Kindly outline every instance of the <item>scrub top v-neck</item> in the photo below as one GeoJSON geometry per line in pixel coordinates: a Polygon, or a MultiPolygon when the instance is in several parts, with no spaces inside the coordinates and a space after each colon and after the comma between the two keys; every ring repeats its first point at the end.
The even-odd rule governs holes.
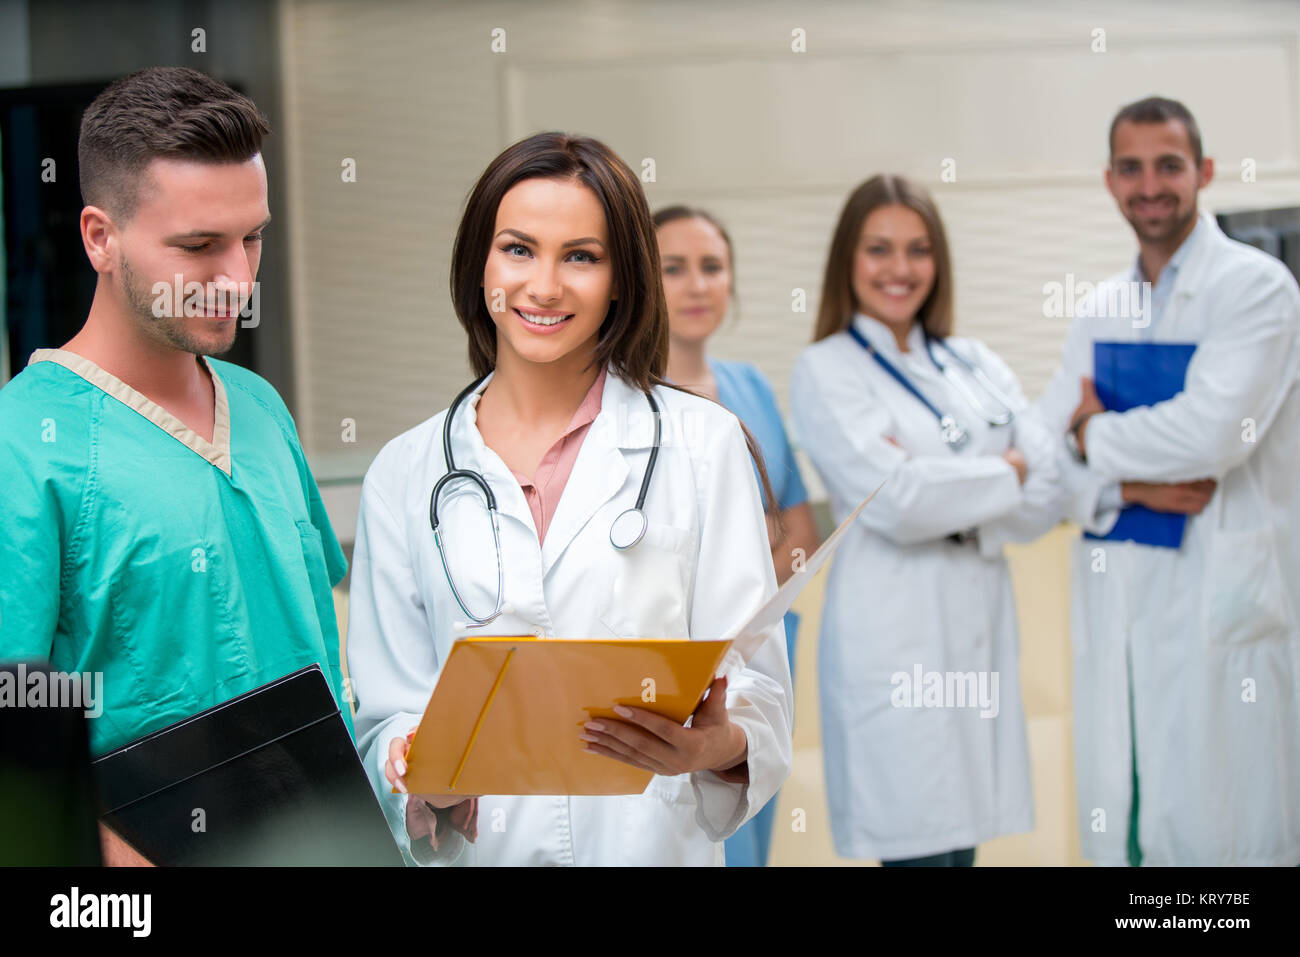
{"type": "Polygon", "coordinates": [[[62,350],[38,350],[25,370],[0,391],[0,469],[11,503],[0,523],[0,659],[45,661],[56,670],[103,673],[103,714],[89,721],[92,752],[99,754],[307,665],[319,663],[349,724],[331,587],[342,579],[347,569],[287,410],[274,388],[252,372],[219,360],[204,358],[214,386],[215,420],[210,442],[158,405],[84,357],[62,350]]]}

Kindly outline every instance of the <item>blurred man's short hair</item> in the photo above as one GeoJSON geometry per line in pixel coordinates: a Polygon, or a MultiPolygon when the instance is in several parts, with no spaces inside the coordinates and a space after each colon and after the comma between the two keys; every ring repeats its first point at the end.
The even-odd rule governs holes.
{"type": "Polygon", "coordinates": [[[1137,124],[1159,124],[1174,120],[1181,122],[1186,129],[1195,162],[1198,168],[1202,160],[1202,142],[1199,128],[1191,112],[1181,103],[1175,100],[1156,96],[1151,96],[1124,106],[1115,116],[1111,124],[1109,134],[1109,148],[1112,161],[1114,156],[1116,131],[1120,122],[1129,122],[1137,124]]]}

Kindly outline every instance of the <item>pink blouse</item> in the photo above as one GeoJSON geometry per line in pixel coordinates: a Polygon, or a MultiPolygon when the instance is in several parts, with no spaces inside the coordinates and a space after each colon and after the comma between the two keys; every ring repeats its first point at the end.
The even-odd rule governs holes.
{"type": "Polygon", "coordinates": [[[544,540],[545,535],[590,426],[600,412],[607,371],[603,368],[575,412],[565,431],[543,456],[532,478],[511,470],[523,490],[531,511],[538,534],[539,546],[544,540]]]}

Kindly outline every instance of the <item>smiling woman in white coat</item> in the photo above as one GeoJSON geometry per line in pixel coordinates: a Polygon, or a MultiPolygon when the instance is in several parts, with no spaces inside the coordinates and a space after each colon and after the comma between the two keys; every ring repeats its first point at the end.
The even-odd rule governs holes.
{"type": "Polygon", "coordinates": [[[619,760],[656,773],[644,794],[620,796],[436,796],[405,793],[407,736],[417,725],[454,641],[468,633],[567,638],[719,638],[776,590],[760,491],[751,462],[756,449],[736,418],[716,403],[665,384],[668,332],[654,228],[637,176],[596,140],[546,132],[513,144],[488,166],[469,198],[452,253],[453,308],[467,332],[474,382],[450,415],[445,410],[387,444],[364,479],[350,594],[348,651],[359,751],[407,862],[483,865],[558,864],[722,865],[724,840],[766,803],[787,776],[791,761],[792,693],[782,625],[775,625],[748,664],[731,651],[688,728],[638,708],[574,729],[596,761],[619,760]],[[455,468],[476,471],[494,492],[499,512],[499,553],[480,489],[469,479],[454,479],[438,502],[446,572],[431,527],[431,492],[452,466],[444,449],[445,427],[455,468]],[[614,548],[614,520],[637,503],[646,473],[643,538],[624,550],[614,548]],[[662,435],[656,456],[649,396],[661,411],[662,435]]]}
{"type": "Polygon", "coordinates": [[[829,576],[820,636],[819,672],[825,769],[835,849],[844,858],[880,858],[885,864],[970,865],[979,841],[1033,829],[1033,812],[1026,735],[1019,688],[1016,608],[1003,544],[1038,537],[1055,523],[1055,449],[1049,433],[1018,415],[1026,404],[1016,378],[1003,361],[977,339],[952,337],[952,277],[945,232],[933,201],[923,189],[899,176],[874,176],[846,200],[829,252],[814,343],[800,355],[792,376],[792,416],[798,438],[823,480],[837,523],[881,485],[841,545],[829,576]]]}

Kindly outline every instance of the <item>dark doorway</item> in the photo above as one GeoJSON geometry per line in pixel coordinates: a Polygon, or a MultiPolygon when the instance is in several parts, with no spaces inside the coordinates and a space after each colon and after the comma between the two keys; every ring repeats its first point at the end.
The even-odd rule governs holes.
{"type": "MultiPolygon", "coordinates": [[[[3,183],[3,259],[6,271],[4,317],[9,338],[11,375],[23,370],[33,350],[63,345],[80,330],[88,314],[97,278],[86,257],[78,230],[82,204],[77,173],[77,136],[82,113],[112,79],[100,82],[0,90],[0,177],[3,183]]],[[[221,358],[254,369],[252,336],[237,336],[233,350],[221,358]]]]}

